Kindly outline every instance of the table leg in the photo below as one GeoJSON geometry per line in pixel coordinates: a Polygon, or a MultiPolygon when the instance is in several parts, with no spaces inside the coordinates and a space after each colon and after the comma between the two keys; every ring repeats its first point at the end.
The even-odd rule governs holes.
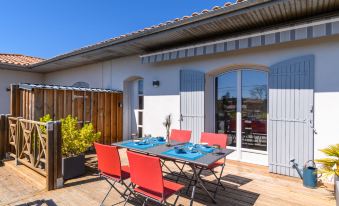
{"type": "MultiPolygon", "coordinates": [[[[196,170],[196,166],[194,164],[192,165],[191,166],[191,167],[194,173],[194,175],[196,179],[197,183],[196,182],[194,186],[193,185],[192,196],[194,197],[195,190],[196,184],[199,183],[199,184],[208,195],[214,204],[215,202],[216,204],[216,200],[215,199],[210,193],[205,186],[204,182],[201,179],[196,170]]],[[[191,200],[192,201],[193,201],[193,197],[191,200]]]]}

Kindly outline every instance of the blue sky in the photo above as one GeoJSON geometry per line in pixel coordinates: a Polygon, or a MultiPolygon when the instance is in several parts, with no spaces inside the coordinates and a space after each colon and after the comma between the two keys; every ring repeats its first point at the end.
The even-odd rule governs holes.
{"type": "Polygon", "coordinates": [[[210,9],[216,5],[222,6],[227,0],[170,0],[166,1],[160,0],[59,0],[52,1],[44,0],[2,0],[0,8],[0,53],[16,53],[48,58],[71,51],[75,49],[107,39],[134,31],[179,17],[191,14],[196,11],[200,11],[206,8],[210,9]]]}

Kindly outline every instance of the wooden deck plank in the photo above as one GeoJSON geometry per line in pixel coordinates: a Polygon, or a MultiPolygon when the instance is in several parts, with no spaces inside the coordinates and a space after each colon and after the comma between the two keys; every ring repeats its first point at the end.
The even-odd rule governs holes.
{"type": "MultiPolygon", "coordinates": [[[[227,160],[227,164],[222,182],[226,187],[225,191],[220,190],[220,192],[217,196],[217,205],[247,206],[254,205],[262,206],[275,205],[309,205],[319,206],[317,205],[328,206],[335,205],[335,201],[331,191],[325,188],[310,189],[303,187],[300,179],[284,176],[269,173],[267,167],[227,160]]],[[[36,201],[49,200],[58,205],[98,205],[109,188],[108,184],[104,181],[98,178],[93,168],[86,176],[66,182],[64,188],[58,190],[46,192],[11,203],[15,205],[26,203],[31,203],[36,201]]],[[[123,205],[122,199],[118,197],[117,193],[113,191],[105,202],[105,205],[123,205]]],[[[213,205],[208,199],[206,195],[200,194],[203,192],[198,188],[197,193],[198,200],[193,205],[213,205]]],[[[179,200],[177,205],[188,205],[189,201],[188,196],[182,195],[179,200]]],[[[93,155],[88,157],[87,165],[96,166],[96,157],[93,155]]],[[[125,150],[120,150],[123,165],[128,164],[125,150]]],[[[214,177],[208,173],[204,173],[206,179],[210,180],[214,177]]],[[[171,197],[168,202],[173,202],[176,197],[171,197]]],[[[173,165],[167,164],[175,170],[173,165]]],[[[187,166],[186,171],[191,174],[187,166]]],[[[118,186],[119,189],[123,190],[122,186],[118,186]]],[[[127,204],[128,205],[135,205],[135,203],[127,204]]]]}

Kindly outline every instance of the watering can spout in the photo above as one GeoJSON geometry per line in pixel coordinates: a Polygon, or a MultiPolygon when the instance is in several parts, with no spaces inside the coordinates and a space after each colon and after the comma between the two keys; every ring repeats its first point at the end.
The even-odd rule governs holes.
{"type": "Polygon", "coordinates": [[[293,159],[289,161],[292,163],[292,168],[296,169],[298,174],[299,175],[301,179],[303,179],[303,175],[302,172],[298,166],[298,165],[295,161],[295,159],[293,159]]]}

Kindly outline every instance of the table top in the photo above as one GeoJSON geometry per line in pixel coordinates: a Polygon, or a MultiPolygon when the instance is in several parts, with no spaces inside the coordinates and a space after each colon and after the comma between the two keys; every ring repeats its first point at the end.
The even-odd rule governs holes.
{"type": "Polygon", "coordinates": [[[125,143],[132,142],[132,140],[126,140],[128,141],[124,141],[111,144],[113,145],[122,148],[126,148],[130,150],[136,151],[140,153],[143,153],[152,155],[157,156],[161,158],[177,160],[183,161],[188,163],[197,165],[207,167],[219,160],[222,159],[230,154],[236,150],[230,149],[220,149],[220,153],[219,151],[218,154],[212,153],[206,153],[201,157],[197,159],[193,160],[189,160],[185,158],[176,157],[164,154],[164,152],[174,149],[175,146],[180,145],[180,143],[172,142],[171,141],[171,146],[167,146],[166,144],[161,144],[150,148],[144,149],[139,149],[134,147],[130,147],[125,143]]]}

